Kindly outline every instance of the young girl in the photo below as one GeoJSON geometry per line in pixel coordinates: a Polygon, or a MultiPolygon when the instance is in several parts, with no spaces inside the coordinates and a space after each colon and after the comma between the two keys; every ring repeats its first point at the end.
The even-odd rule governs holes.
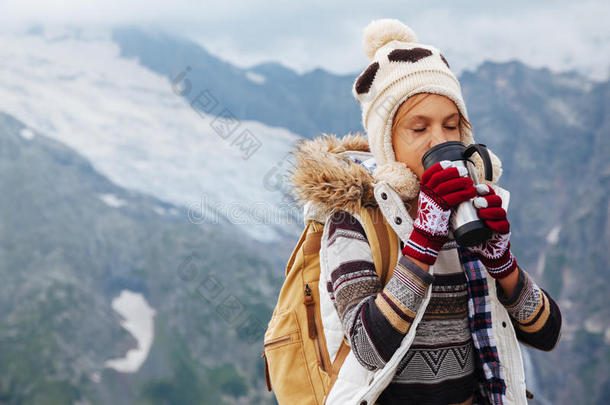
{"type": "MultiPolygon", "coordinates": [[[[342,142],[328,137],[301,148],[300,153],[308,152],[312,183],[304,184],[304,171],[300,176],[302,194],[314,195],[317,209],[327,213],[320,254],[321,267],[320,284],[321,309],[325,335],[331,359],[336,355],[339,340],[333,330],[338,322],[349,343],[351,350],[327,399],[327,404],[527,404],[521,353],[517,341],[541,350],[553,350],[561,336],[561,314],[556,302],[519,266],[510,249],[510,226],[506,214],[508,192],[495,184],[501,172],[499,159],[490,151],[494,168],[494,181],[475,184],[464,169],[442,160],[425,171],[420,160],[425,152],[436,145],[450,141],[462,141],[466,146],[474,142],[460,86],[443,55],[433,46],[419,44],[412,30],[396,19],[375,20],[366,28],[363,44],[371,63],[354,83],[353,93],[362,108],[362,117],[372,158],[352,157],[353,164],[371,174],[372,183],[355,177],[356,169],[329,162],[332,152],[359,148],[357,138],[349,136],[342,142]],[[374,267],[370,244],[354,204],[369,199],[373,189],[384,216],[399,236],[402,253],[387,284],[382,285],[374,267]],[[449,225],[453,207],[472,199],[480,218],[493,230],[492,238],[478,246],[463,248],[456,243],[449,225]],[[325,149],[317,161],[311,152],[315,147],[325,149]]],[[[482,173],[481,159],[473,158],[478,171],[482,173]]]]}

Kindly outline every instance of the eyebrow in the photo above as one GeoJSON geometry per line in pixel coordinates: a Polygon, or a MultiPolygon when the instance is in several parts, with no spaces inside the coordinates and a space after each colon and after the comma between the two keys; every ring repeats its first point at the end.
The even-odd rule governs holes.
{"type": "MultiPolygon", "coordinates": [[[[428,120],[429,118],[428,116],[420,115],[415,115],[407,118],[407,121],[412,121],[418,119],[428,120]]],[[[459,113],[455,112],[457,113],[453,113],[444,118],[444,120],[447,120],[454,117],[455,116],[459,116],[459,113]]]]}

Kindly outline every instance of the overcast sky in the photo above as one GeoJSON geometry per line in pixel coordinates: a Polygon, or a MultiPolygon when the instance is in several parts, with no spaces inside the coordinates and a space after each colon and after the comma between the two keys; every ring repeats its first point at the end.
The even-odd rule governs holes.
{"type": "Polygon", "coordinates": [[[502,61],[518,59],[534,67],[548,67],[554,71],[577,70],[596,80],[607,79],[610,71],[610,2],[606,1],[461,1],[331,1],[287,2],[275,0],[261,1],[216,1],[100,0],[92,1],[76,0],[54,1],[0,0],[0,22],[6,31],[29,23],[94,25],[139,24],[152,26],[193,39],[214,54],[241,67],[247,67],[263,61],[278,61],[300,72],[320,67],[338,73],[357,73],[369,64],[361,46],[362,31],[368,22],[377,18],[397,18],[413,28],[422,43],[434,45],[441,50],[456,73],[466,69],[475,69],[483,60],[502,61]]]}

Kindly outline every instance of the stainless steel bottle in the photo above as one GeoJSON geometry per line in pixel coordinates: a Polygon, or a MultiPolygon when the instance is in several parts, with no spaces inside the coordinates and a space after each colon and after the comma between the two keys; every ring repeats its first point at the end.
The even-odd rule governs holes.
{"type": "MultiPolygon", "coordinates": [[[[426,152],[422,158],[422,163],[425,170],[437,163],[443,160],[449,160],[453,162],[455,166],[461,166],[466,168],[468,172],[468,176],[473,180],[474,185],[480,184],[474,163],[469,159],[475,151],[481,156],[485,169],[485,179],[492,180],[493,170],[489,153],[485,144],[472,144],[467,147],[462,142],[456,141],[450,141],[435,146],[426,152]]],[[[455,238],[459,245],[466,247],[478,244],[485,241],[491,237],[492,231],[477,215],[477,211],[473,204],[473,198],[461,203],[455,207],[454,206],[450,224],[455,238]]]]}

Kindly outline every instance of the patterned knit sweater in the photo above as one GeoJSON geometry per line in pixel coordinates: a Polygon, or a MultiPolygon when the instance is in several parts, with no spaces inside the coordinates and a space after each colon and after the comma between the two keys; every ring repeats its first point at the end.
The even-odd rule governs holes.
{"type": "MultiPolygon", "coordinates": [[[[368,370],[380,369],[387,363],[409,330],[424,297],[428,286],[432,285],[431,299],[417,328],[413,343],[400,363],[392,381],[378,399],[378,404],[471,404],[477,374],[480,370],[468,323],[468,293],[465,276],[459,262],[456,242],[450,238],[439,253],[435,267],[435,274],[431,275],[402,254],[385,287],[375,272],[371,250],[364,231],[358,220],[345,211],[336,211],[329,221],[328,237],[325,241],[331,273],[327,289],[340,318],[356,359],[368,370]]],[[[542,350],[550,350],[549,343],[556,342],[561,322],[559,309],[551,297],[533,281],[525,271],[518,267],[519,275],[517,285],[511,297],[505,297],[501,285],[496,281],[498,299],[508,310],[519,340],[542,350]]]]}

